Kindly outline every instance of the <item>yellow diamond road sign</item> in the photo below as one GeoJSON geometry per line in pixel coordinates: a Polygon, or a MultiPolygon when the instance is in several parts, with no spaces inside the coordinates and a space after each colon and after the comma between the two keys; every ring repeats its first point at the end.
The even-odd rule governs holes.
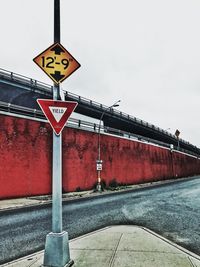
{"type": "Polygon", "coordinates": [[[33,59],[34,62],[51,78],[54,82],[58,84],[65,80],[68,77],[76,70],[80,67],[80,65],[76,59],[59,43],[55,43],[43,52],[33,59]]]}

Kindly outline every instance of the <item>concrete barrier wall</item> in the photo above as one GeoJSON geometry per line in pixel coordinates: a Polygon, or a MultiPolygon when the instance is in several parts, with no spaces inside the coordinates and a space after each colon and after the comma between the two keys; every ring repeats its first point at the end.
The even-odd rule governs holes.
{"type": "MultiPolygon", "coordinates": [[[[51,193],[52,155],[52,131],[49,124],[35,120],[19,118],[0,114],[0,146],[1,150],[0,159],[0,199],[7,198],[36,195],[51,193]]],[[[103,161],[103,170],[101,175],[107,186],[114,178],[118,183],[125,184],[131,184],[162,180],[175,177],[192,176],[190,175],[200,174],[200,160],[182,153],[175,152],[171,152],[167,149],[144,143],[107,135],[101,135],[101,157],[103,161]]],[[[63,134],[63,191],[67,192],[71,191],[92,189],[97,180],[96,162],[97,156],[97,152],[98,134],[91,132],[75,129],[65,127],[63,134]]]]}

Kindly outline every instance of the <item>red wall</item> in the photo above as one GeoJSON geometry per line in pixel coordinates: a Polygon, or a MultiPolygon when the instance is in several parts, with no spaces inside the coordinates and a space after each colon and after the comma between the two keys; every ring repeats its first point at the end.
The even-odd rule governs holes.
{"type": "MultiPolygon", "coordinates": [[[[0,199],[6,198],[45,194],[51,193],[52,135],[52,131],[49,125],[43,122],[34,121],[29,119],[18,118],[4,115],[0,115],[0,199]]],[[[101,176],[107,185],[114,179],[119,183],[128,184],[141,183],[149,181],[161,180],[174,177],[191,176],[189,175],[200,174],[200,160],[196,158],[180,153],[175,152],[171,153],[170,150],[155,146],[112,136],[105,135],[101,135],[101,158],[103,161],[103,170],[101,176]]],[[[96,164],[97,154],[97,134],[95,133],[65,127],[63,134],[63,189],[65,192],[74,191],[80,188],[81,190],[92,189],[97,180],[96,164]]]]}

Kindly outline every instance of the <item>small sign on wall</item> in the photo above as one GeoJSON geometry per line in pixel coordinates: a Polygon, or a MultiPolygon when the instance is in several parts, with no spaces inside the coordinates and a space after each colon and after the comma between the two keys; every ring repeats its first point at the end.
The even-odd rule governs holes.
{"type": "Polygon", "coordinates": [[[97,171],[102,171],[102,164],[101,163],[97,163],[96,166],[97,171]]]}

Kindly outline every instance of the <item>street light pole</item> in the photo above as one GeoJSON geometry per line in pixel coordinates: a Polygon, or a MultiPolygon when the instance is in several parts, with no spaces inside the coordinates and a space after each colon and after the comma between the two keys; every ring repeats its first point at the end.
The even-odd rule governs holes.
{"type": "Polygon", "coordinates": [[[177,138],[177,150],[179,150],[180,146],[179,137],[180,133],[181,132],[177,129],[175,133],[175,135],[177,138]]]}
{"type": "Polygon", "coordinates": [[[101,180],[101,172],[102,166],[101,153],[101,149],[100,134],[101,124],[103,117],[108,109],[110,109],[114,107],[118,107],[119,105],[118,103],[122,100],[119,100],[117,101],[112,105],[106,108],[101,115],[99,122],[98,131],[98,158],[96,162],[97,166],[98,166],[97,169],[97,184],[96,189],[99,193],[100,192],[102,191],[101,180]]]}

